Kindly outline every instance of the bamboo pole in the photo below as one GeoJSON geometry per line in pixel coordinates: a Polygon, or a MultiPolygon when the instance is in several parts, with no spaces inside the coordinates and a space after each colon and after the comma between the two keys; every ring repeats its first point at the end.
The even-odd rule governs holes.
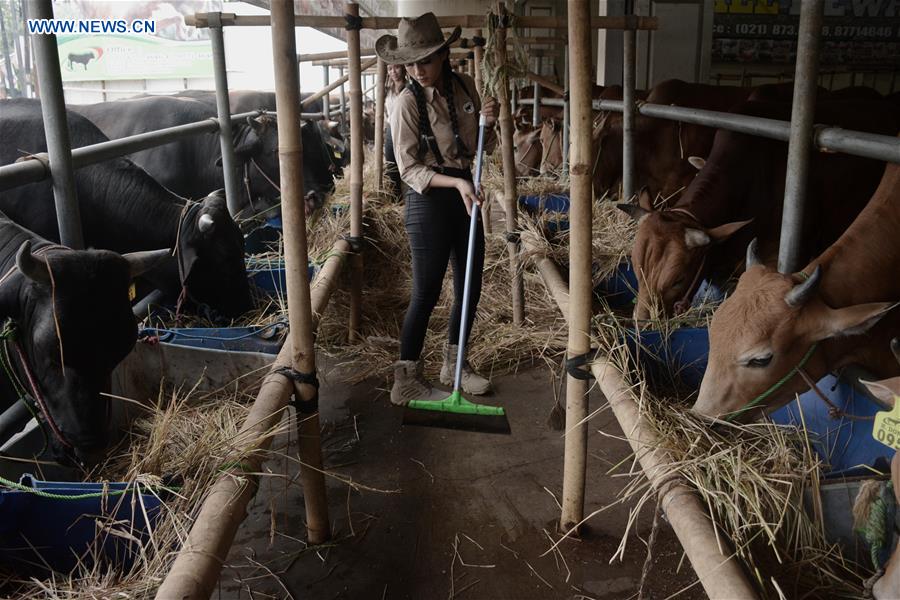
{"type": "MultiPolygon", "coordinates": [[[[349,61],[350,60],[345,57],[314,61],[310,64],[316,66],[346,67],[349,61]]],[[[468,50],[454,50],[450,52],[450,57],[451,61],[454,61],[465,58],[468,54],[468,50]]]]}
{"type": "MultiPolygon", "coordinates": [[[[591,225],[592,221],[591,140],[592,125],[590,38],[588,3],[577,0],[568,0],[570,55],[570,110],[572,124],[570,185],[569,302],[568,359],[582,356],[590,351],[591,286],[591,225]]],[[[560,526],[561,530],[568,530],[583,520],[587,448],[588,381],[568,375],[566,386],[566,425],[562,504],[560,526]]]]}
{"type": "MultiPolygon", "coordinates": [[[[332,91],[341,86],[348,81],[350,75],[342,75],[342,76],[333,82],[327,85],[322,89],[308,97],[301,102],[301,106],[306,106],[327,95],[332,91]]],[[[377,59],[373,58],[364,62],[360,67],[362,69],[366,69],[376,64],[377,59]]]]}
{"type": "MultiPolygon", "coordinates": [[[[510,266],[513,322],[514,326],[522,326],[524,319],[524,288],[521,270],[519,268],[518,243],[515,237],[518,228],[517,217],[517,198],[515,164],[513,145],[513,126],[509,100],[509,82],[505,69],[497,85],[499,108],[499,121],[501,132],[501,146],[504,176],[504,204],[506,215],[507,246],[510,260],[510,266]]],[[[503,27],[496,30],[497,42],[497,63],[503,65],[507,59],[506,42],[506,31],[503,27]]],[[[501,1],[498,5],[498,14],[502,15],[506,14],[505,3],[501,1]]]]}
{"type": "Polygon", "coordinates": [[[383,191],[384,187],[383,179],[384,173],[383,151],[384,149],[384,126],[385,116],[384,111],[385,105],[386,63],[380,59],[378,61],[378,69],[376,81],[375,122],[375,138],[374,142],[376,177],[377,185],[379,191],[383,191]]]}
{"type": "MultiPolygon", "coordinates": [[[[474,77],[477,91],[479,95],[483,95],[482,63],[484,50],[481,44],[475,46],[474,50],[475,56],[475,64],[474,69],[475,73],[474,77]]],[[[482,35],[482,29],[475,29],[475,36],[480,38],[482,35]]]]}
{"type": "MultiPolygon", "coordinates": [[[[288,410],[288,401],[293,391],[292,383],[283,376],[273,372],[276,368],[291,366],[292,343],[285,343],[274,362],[271,371],[264,381],[236,439],[250,441],[249,446],[241,449],[243,471],[237,467],[219,477],[204,500],[186,541],[156,595],[159,600],[174,598],[206,599],[212,595],[218,583],[222,567],[231,547],[239,525],[246,517],[246,508],[258,489],[258,476],[249,474],[262,472],[262,457],[273,441],[272,432],[288,410]]],[[[319,316],[324,312],[339,279],[341,268],[350,249],[347,241],[337,240],[328,259],[317,276],[310,295],[314,329],[318,327],[319,316]]]]}
{"type": "MultiPolygon", "coordinates": [[[[738,560],[728,552],[720,552],[719,539],[706,511],[689,485],[683,479],[671,480],[671,463],[646,421],[641,415],[621,372],[605,359],[594,359],[591,369],[600,390],[608,401],[644,472],[661,497],[660,503],[667,517],[708,596],[715,600],[756,600],[757,596],[749,584],[738,560]]],[[[569,290],[556,265],[541,248],[533,233],[522,232],[523,245],[537,267],[546,288],[557,303],[564,318],[569,319],[569,290]]]]}
{"type": "MultiPolygon", "coordinates": [[[[363,150],[363,122],[360,66],[360,30],[347,29],[347,38],[349,63],[351,150],[350,193],[351,218],[350,223],[350,237],[357,242],[356,253],[350,258],[350,297],[349,338],[351,343],[358,341],[360,336],[363,269],[363,257],[361,252],[362,232],[363,168],[364,155],[363,150]]],[[[355,17],[359,17],[359,5],[354,2],[346,2],[346,14],[355,17]]]]}
{"type": "MultiPolygon", "coordinates": [[[[290,124],[278,128],[278,133],[287,294],[292,351],[291,367],[302,373],[315,373],[316,368],[309,285],[307,271],[308,259],[304,203],[299,74],[294,58],[296,54],[292,3],[273,3],[271,15],[276,94],[276,105],[283,124],[290,124]]],[[[319,544],[330,538],[330,528],[322,462],[318,411],[317,404],[317,388],[309,384],[295,384],[295,395],[300,401],[296,406],[306,417],[299,420],[299,441],[308,537],[310,544],[319,544]]]]}
{"type": "MultiPolygon", "coordinates": [[[[547,16],[516,16],[516,27],[547,29],[567,29],[567,17],[547,16]]],[[[346,26],[346,21],[343,16],[309,15],[295,15],[295,26],[322,28],[342,28],[346,26]]],[[[484,23],[484,14],[470,15],[440,16],[436,18],[441,28],[452,28],[459,26],[468,29],[482,27],[484,23]]],[[[264,15],[236,15],[232,13],[222,13],[223,26],[269,26],[269,18],[264,15]]],[[[595,16],[586,21],[591,29],[607,29],[620,30],[628,28],[629,24],[625,17],[618,16],[595,16]]],[[[400,21],[400,17],[364,17],[362,21],[362,29],[397,29],[400,21]]],[[[208,12],[185,16],[185,23],[190,26],[206,28],[208,19],[208,12]]],[[[638,30],[656,30],[658,21],[657,17],[638,17],[634,24],[638,30]]]]}

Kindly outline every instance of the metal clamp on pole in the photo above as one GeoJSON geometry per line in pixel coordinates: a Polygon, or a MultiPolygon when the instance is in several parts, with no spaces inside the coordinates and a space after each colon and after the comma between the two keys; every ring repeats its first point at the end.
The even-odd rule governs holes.
{"type": "Polygon", "coordinates": [[[590,364],[599,352],[599,348],[591,348],[587,353],[565,359],[565,369],[568,375],[576,379],[584,381],[590,380],[594,378],[593,374],[590,370],[590,364]]]}
{"type": "Polygon", "coordinates": [[[49,157],[47,153],[38,153],[36,154],[30,154],[22,156],[14,161],[16,163],[21,163],[27,161],[36,161],[43,166],[46,176],[49,176],[50,172],[50,168],[49,157]]]}

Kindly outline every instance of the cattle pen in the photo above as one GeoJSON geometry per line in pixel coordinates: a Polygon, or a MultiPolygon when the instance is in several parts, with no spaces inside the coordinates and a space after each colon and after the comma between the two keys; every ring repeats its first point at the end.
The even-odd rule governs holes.
{"type": "MultiPolygon", "coordinates": [[[[74,190],[74,170],[199,134],[218,133],[227,204],[230,214],[238,214],[242,182],[234,145],[232,126],[269,113],[261,110],[231,115],[223,35],[225,27],[270,26],[275,64],[283,251],[289,335],[271,365],[239,432],[254,441],[240,451],[238,464],[225,464],[205,497],[171,567],[155,593],[157,598],[208,598],[214,595],[225,563],[264,472],[263,459],[278,423],[295,408],[308,546],[328,548],[333,536],[320,436],[317,338],[320,321],[342,281],[349,288],[346,330],[350,343],[363,341],[368,260],[377,250],[366,239],[367,192],[382,192],[385,63],[360,43],[360,31],[397,28],[396,17],[361,17],[359,4],[347,2],[343,16],[295,15],[293,3],[273,2],[269,16],[249,17],[223,13],[198,13],[190,24],[210,31],[214,63],[216,118],[77,148],[70,147],[59,66],[53,36],[44,36],[37,53],[48,152],[30,155],[16,164],[0,165],[0,193],[36,181],[52,181],[62,244],[75,248],[85,248],[74,190]],[[308,283],[307,266],[310,262],[304,202],[302,120],[331,119],[329,94],[340,87],[342,120],[349,114],[350,145],[348,231],[335,241],[314,279],[308,283]],[[338,27],[346,29],[347,52],[297,55],[294,27],[338,27]],[[364,189],[363,71],[375,65],[374,190],[364,189]],[[329,83],[323,89],[301,101],[297,63],[346,58],[347,74],[329,83]],[[324,97],[322,112],[302,113],[302,108],[324,97]]],[[[585,511],[589,423],[596,413],[588,407],[589,392],[595,387],[603,394],[707,596],[714,599],[760,598],[753,579],[690,482],[671,472],[671,460],[651,427],[620,359],[597,349],[593,318],[592,225],[594,216],[592,123],[595,111],[623,113],[622,197],[637,197],[635,141],[637,116],[724,129],[789,143],[788,170],[778,265],[781,274],[799,270],[806,172],[814,148],[900,164],[900,138],[814,124],[813,114],[823,2],[803,2],[791,120],[785,121],[685,107],[643,103],[636,98],[636,33],[668,27],[665,20],[643,16],[591,17],[589,2],[568,0],[568,18],[518,16],[513,22],[502,1],[487,15],[439,16],[441,27],[465,26],[477,30],[473,40],[457,42],[462,48],[474,47],[469,62],[480,92],[483,84],[482,61],[485,44],[481,28],[494,28],[497,60],[506,64],[507,34],[514,27],[566,29],[566,38],[537,38],[536,43],[566,43],[565,75],[561,86],[535,73],[525,74],[534,85],[533,99],[516,99],[517,104],[533,106],[533,125],[538,126],[539,106],[563,107],[562,152],[570,189],[567,278],[520,218],[513,141],[513,102],[508,73],[501,69],[495,84],[500,107],[502,201],[512,325],[529,328],[524,262],[526,253],[567,325],[565,448],[557,537],[548,534],[553,550],[564,540],[588,534],[582,526],[592,517],[585,511]],[[590,34],[597,28],[623,31],[623,100],[592,100],[590,34]],[[541,87],[563,93],[564,99],[542,98],[541,87]]],[[[38,16],[53,18],[50,0],[33,1],[38,16]]],[[[135,316],[146,312],[148,301],[135,307],[135,316]]]]}

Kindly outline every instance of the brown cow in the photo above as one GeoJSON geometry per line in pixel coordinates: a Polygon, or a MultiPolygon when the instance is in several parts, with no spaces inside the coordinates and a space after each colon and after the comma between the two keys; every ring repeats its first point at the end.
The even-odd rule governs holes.
{"type": "Polygon", "coordinates": [[[850,363],[860,363],[880,379],[900,375],[900,367],[889,349],[889,340],[900,333],[900,311],[889,311],[900,298],[900,243],[896,234],[900,229],[900,165],[889,164],[872,199],[846,232],[822,254],[807,265],[800,274],[783,275],[757,262],[752,247],[748,252],[747,268],[733,293],[714,314],[709,331],[710,342],[709,363],[693,410],[709,416],[735,415],[746,418],[761,411],[774,410],[808,388],[806,380],[817,381],[827,373],[850,363]],[[864,335],[879,320],[880,325],[864,335]]]}
{"type": "MultiPolygon", "coordinates": [[[[716,131],[711,128],[637,115],[635,126],[635,180],[638,187],[646,186],[652,198],[659,196],[667,198],[684,189],[697,173],[688,160],[691,156],[707,157],[716,131]]],[[[655,86],[646,96],[637,95],[648,103],[679,106],[727,112],[733,106],[746,99],[752,89],[729,86],[717,86],[687,83],[680,80],[667,80],[655,86]]],[[[595,150],[600,153],[594,171],[595,196],[601,197],[612,190],[621,178],[622,168],[622,114],[610,114],[595,127],[595,150]]],[[[621,88],[613,85],[604,95],[609,99],[621,99],[621,88]]]]}
{"type": "Polygon", "coordinates": [[[515,167],[516,175],[520,177],[539,175],[542,155],[541,134],[541,129],[533,128],[530,124],[517,122],[513,137],[515,152],[515,167]]]}
{"type": "Polygon", "coordinates": [[[540,139],[542,150],[540,165],[540,175],[557,174],[562,165],[562,130],[563,128],[561,119],[550,118],[543,121],[540,133],[540,139]]]}
{"type": "MultiPolygon", "coordinates": [[[[741,269],[745,249],[751,238],[758,237],[764,258],[771,259],[777,254],[786,168],[787,143],[724,130],[716,134],[709,159],[685,192],[669,210],[651,210],[646,196],[641,206],[619,205],[640,222],[632,252],[632,262],[640,284],[634,318],[647,319],[657,307],[665,317],[686,310],[697,287],[704,276],[722,284],[741,269]]],[[[817,255],[837,239],[864,207],[878,185],[884,168],[881,162],[841,154],[815,153],[813,157],[808,194],[803,252],[804,259],[817,255]]],[[[817,106],[816,121],[868,132],[895,135],[900,125],[891,107],[884,103],[847,102],[831,103],[824,102],[817,106]]],[[[789,121],[791,105],[780,103],[746,102],[736,108],[738,113],[789,121]]]]}

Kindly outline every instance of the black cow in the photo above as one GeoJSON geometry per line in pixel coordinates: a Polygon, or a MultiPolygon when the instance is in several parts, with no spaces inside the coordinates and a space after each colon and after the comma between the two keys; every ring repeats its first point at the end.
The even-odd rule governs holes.
{"type": "MultiPolygon", "coordinates": [[[[229,317],[239,316],[252,306],[244,261],[243,237],[227,210],[224,199],[213,195],[190,205],[164,188],[145,172],[127,159],[121,158],[81,168],[74,173],[86,245],[122,253],[166,247],[176,248],[177,254],[145,277],[174,301],[185,287],[189,299],[208,305],[229,317]]],[[[46,151],[40,105],[36,100],[19,99],[0,102],[0,164],[12,163],[25,151],[36,153],[46,151]]],[[[50,182],[41,182],[16,188],[0,195],[0,209],[17,223],[48,239],[60,240],[50,182]]],[[[67,115],[72,146],[78,147],[108,140],[88,119],[69,111],[67,115]]]]}
{"type": "MultiPolygon", "coordinates": [[[[321,156],[307,158],[307,153],[322,151],[328,158],[332,174],[337,177],[341,175],[343,169],[349,162],[349,147],[338,130],[338,123],[330,120],[314,121],[319,131],[318,137],[308,123],[304,122],[303,136],[304,158],[304,169],[321,169],[321,156]]],[[[245,90],[229,91],[229,101],[231,113],[236,114],[258,110],[276,112],[276,98],[274,93],[245,90]]],[[[184,90],[174,96],[194,99],[216,107],[215,93],[211,91],[184,90]]],[[[322,111],[323,99],[320,98],[302,107],[303,112],[317,113],[322,111]]],[[[301,93],[301,101],[313,95],[312,93],[301,93]]]]}
{"type": "Polygon", "coordinates": [[[130,282],[170,254],[167,249],[121,255],[105,250],[75,251],[44,240],[0,214],[0,321],[13,320],[15,334],[3,340],[11,361],[0,386],[0,410],[5,410],[22,396],[9,376],[14,375],[41,417],[55,454],[61,458],[70,455],[85,464],[94,464],[106,446],[108,418],[107,403],[99,394],[107,389],[112,370],[132,349],[138,335],[128,296],[130,282]]]}
{"type": "MultiPolygon", "coordinates": [[[[131,158],[167,188],[182,196],[199,198],[225,185],[221,165],[221,148],[218,133],[209,133],[188,137],[169,144],[132,154],[131,158]]],[[[214,104],[194,98],[171,96],[159,96],[69,107],[95,123],[108,137],[115,139],[164,128],[207,120],[218,116],[214,104]]],[[[270,115],[247,119],[233,127],[235,153],[242,178],[240,210],[244,216],[276,204],[280,196],[277,120],[270,115]]],[[[334,187],[333,175],[329,169],[328,155],[325,151],[315,152],[316,148],[324,148],[318,128],[312,124],[303,128],[304,150],[304,185],[308,205],[319,206],[334,187]]]]}
{"type": "Polygon", "coordinates": [[[96,58],[95,54],[90,51],[82,53],[69,53],[67,57],[67,66],[69,71],[73,70],[73,65],[76,63],[81,64],[85,72],[89,63],[96,58]]]}

